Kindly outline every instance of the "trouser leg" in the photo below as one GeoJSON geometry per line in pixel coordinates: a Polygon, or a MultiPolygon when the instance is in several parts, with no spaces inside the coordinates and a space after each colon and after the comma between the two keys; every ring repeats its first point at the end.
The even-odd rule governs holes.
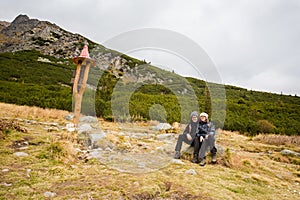
{"type": "Polygon", "coordinates": [[[205,159],[206,155],[206,153],[208,146],[208,141],[205,139],[202,143],[199,154],[200,159],[205,159]]]}
{"type": "Polygon", "coordinates": [[[187,138],[186,134],[180,134],[178,138],[177,143],[175,149],[175,151],[181,151],[182,146],[182,142],[184,142],[188,144],[191,144],[192,142],[193,141],[189,141],[187,138]]]}
{"type": "Polygon", "coordinates": [[[215,140],[214,135],[209,135],[207,139],[204,140],[202,145],[200,149],[200,158],[205,158],[206,154],[207,151],[209,150],[212,154],[216,154],[217,150],[215,147],[215,140]]]}
{"type": "Polygon", "coordinates": [[[199,137],[195,137],[194,144],[194,154],[195,154],[199,155],[199,151],[201,147],[202,143],[201,141],[200,143],[200,138],[199,137]]]}

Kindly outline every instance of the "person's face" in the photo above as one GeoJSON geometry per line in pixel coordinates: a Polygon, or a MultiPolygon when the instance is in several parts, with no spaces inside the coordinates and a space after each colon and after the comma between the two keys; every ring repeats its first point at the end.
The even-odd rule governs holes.
{"type": "Polygon", "coordinates": [[[206,121],[206,117],[204,116],[200,116],[200,120],[204,122],[206,121]]]}
{"type": "Polygon", "coordinates": [[[193,122],[197,122],[198,119],[197,116],[193,116],[192,119],[193,122]]]}

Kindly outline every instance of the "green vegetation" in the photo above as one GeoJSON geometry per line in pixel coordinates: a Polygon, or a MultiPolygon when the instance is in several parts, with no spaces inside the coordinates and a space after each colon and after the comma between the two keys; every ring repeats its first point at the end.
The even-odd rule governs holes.
{"type": "MultiPolygon", "coordinates": [[[[300,98],[296,96],[282,95],[263,92],[251,91],[242,88],[231,86],[225,86],[226,94],[226,109],[220,104],[222,91],[211,93],[210,89],[221,91],[223,86],[202,81],[192,78],[183,78],[173,73],[162,70],[126,55],[121,55],[130,67],[138,66],[139,74],[148,74],[169,83],[164,85],[157,83],[146,82],[141,83],[133,82],[126,82],[109,72],[94,68],[90,71],[88,83],[98,89],[87,88],[85,94],[83,112],[85,114],[94,114],[107,120],[113,120],[116,113],[112,113],[112,99],[120,102],[113,110],[117,109],[120,114],[125,113],[121,120],[151,120],[151,112],[155,112],[156,120],[171,122],[180,121],[187,122],[190,112],[195,106],[191,98],[194,94],[199,106],[199,110],[208,112],[211,116],[212,102],[218,106],[219,115],[226,115],[224,125],[217,119],[212,119],[217,127],[222,127],[226,130],[237,131],[253,136],[259,133],[270,133],[292,135],[299,135],[300,123],[300,98]],[[124,106],[128,102],[129,114],[124,106]],[[187,88],[186,91],[177,91],[177,88],[182,89],[187,88]],[[152,110],[157,109],[163,108],[165,110],[152,110]],[[161,105],[161,108],[154,105],[161,105]],[[119,87],[120,91],[115,89],[119,87]]],[[[22,51],[11,53],[0,53],[0,101],[13,104],[35,106],[46,108],[53,108],[72,111],[72,88],[71,79],[75,65],[69,60],[59,59],[44,55],[36,51],[22,51]]]]}

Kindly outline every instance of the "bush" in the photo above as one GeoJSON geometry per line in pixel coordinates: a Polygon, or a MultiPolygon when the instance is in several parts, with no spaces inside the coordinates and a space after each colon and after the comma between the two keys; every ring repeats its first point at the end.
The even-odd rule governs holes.
{"type": "Polygon", "coordinates": [[[276,127],[271,123],[267,120],[261,120],[257,121],[258,132],[259,131],[261,133],[274,133],[274,131],[276,127]]]}

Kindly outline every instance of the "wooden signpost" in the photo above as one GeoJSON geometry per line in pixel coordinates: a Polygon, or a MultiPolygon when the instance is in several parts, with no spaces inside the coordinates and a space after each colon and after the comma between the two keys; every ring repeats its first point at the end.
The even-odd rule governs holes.
{"type": "Polygon", "coordinates": [[[76,72],[73,85],[73,95],[75,103],[74,104],[74,123],[75,127],[78,127],[79,119],[81,111],[81,107],[83,94],[86,87],[86,84],[88,77],[90,67],[94,67],[97,63],[92,59],[89,56],[88,48],[87,44],[85,44],[79,56],[72,59],[75,64],[77,65],[76,72]]]}

